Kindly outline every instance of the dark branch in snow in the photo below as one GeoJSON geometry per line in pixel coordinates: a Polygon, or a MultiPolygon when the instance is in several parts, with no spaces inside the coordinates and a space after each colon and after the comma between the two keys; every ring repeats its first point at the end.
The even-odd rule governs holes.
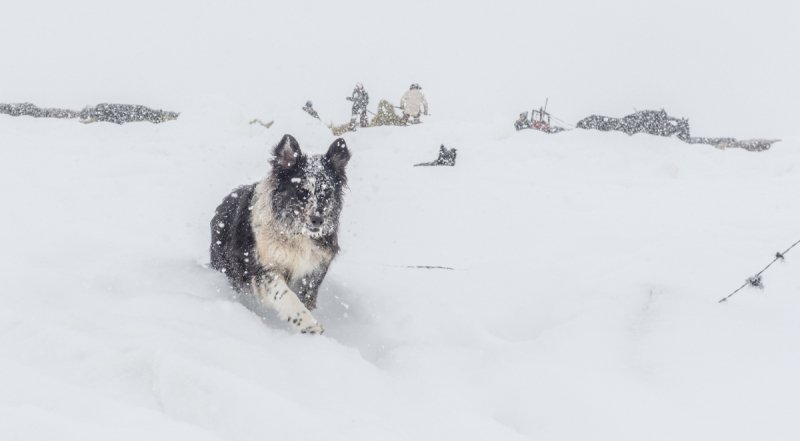
{"type": "Polygon", "coordinates": [[[443,266],[438,266],[418,265],[413,265],[411,266],[406,266],[406,268],[417,269],[439,269],[450,270],[454,270],[454,268],[443,266]]]}
{"type": "Polygon", "coordinates": [[[0,103],[0,114],[6,114],[12,116],[28,116],[39,118],[80,119],[81,123],[108,122],[120,124],[143,121],[154,123],[160,123],[177,119],[180,114],[177,112],[154,109],[141,105],[101,103],[95,106],[88,106],[80,111],[56,108],[41,108],[31,103],[24,103],[6,104],[0,103]]]}
{"type": "Polygon", "coordinates": [[[269,129],[274,123],[274,120],[266,123],[260,119],[256,118],[249,122],[250,125],[257,124],[269,129]]]}

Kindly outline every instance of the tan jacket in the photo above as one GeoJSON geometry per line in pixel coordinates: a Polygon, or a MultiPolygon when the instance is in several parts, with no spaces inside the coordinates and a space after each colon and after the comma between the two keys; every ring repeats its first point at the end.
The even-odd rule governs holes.
{"type": "Polygon", "coordinates": [[[404,93],[401,99],[400,106],[405,114],[412,116],[419,116],[420,112],[428,114],[429,109],[428,104],[422,92],[418,89],[410,89],[404,93]]]}

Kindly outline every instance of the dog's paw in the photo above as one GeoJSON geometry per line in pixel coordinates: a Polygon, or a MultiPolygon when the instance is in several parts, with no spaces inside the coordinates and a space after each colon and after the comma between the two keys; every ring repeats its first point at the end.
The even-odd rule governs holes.
{"type": "Polygon", "coordinates": [[[317,335],[322,334],[324,333],[324,329],[317,323],[316,323],[301,329],[300,333],[304,334],[308,334],[317,335]]]}

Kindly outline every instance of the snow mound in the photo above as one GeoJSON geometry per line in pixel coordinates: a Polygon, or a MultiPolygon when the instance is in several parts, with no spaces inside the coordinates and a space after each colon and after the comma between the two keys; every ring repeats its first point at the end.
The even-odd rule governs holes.
{"type": "MultiPolygon", "coordinates": [[[[800,362],[790,347],[800,332],[796,319],[799,259],[791,255],[767,274],[765,291],[746,290],[722,307],[716,301],[793,239],[800,215],[779,189],[798,187],[798,152],[780,147],[760,155],[687,145],[671,139],[573,131],[554,136],[531,131],[506,137],[504,128],[490,124],[463,135],[455,122],[435,121],[409,128],[370,128],[347,136],[353,155],[341,233],[342,252],[322,287],[317,315],[328,331],[320,339],[292,333],[268,313],[262,319],[235,299],[223,276],[205,268],[209,220],[218,200],[231,188],[266,174],[269,148],[289,126],[278,123],[272,130],[254,130],[244,123],[208,130],[201,117],[187,123],[158,126],[93,127],[35,120],[0,120],[0,129],[13,133],[14,150],[4,150],[2,178],[8,207],[3,230],[4,306],[0,312],[0,351],[4,375],[0,375],[0,431],[5,439],[142,439],[262,439],[265,435],[298,439],[576,439],[599,433],[606,439],[686,439],[701,433],[710,437],[782,439],[792,418],[790,398],[800,387],[793,378],[800,362]],[[436,153],[440,141],[460,150],[456,167],[416,168],[411,165],[436,153]],[[453,270],[415,268],[442,265],[453,270]]],[[[333,136],[311,126],[293,130],[305,151],[321,152],[333,136]]]]}

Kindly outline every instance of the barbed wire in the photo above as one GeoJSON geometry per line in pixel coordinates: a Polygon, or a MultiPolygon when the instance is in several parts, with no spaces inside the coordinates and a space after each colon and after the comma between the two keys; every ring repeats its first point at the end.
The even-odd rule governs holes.
{"type": "Polygon", "coordinates": [[[552,119],[561,124],[570,128],[568,129],[564,129],[566,130],[570,130],[575,129],[575,126],[560,119],[552,115],[551,114],[552,119]]]}
{"type": "Polygon", "coordinates": [[[718,301],[719,304],[727,301],[731,297],[744,288],[749,285],[763,290],[763,284],[761,275],[777,261],[785,259],[785,256],[791,249],[800,244],[800,240],[798,240],[785,250],[786,251],[776,253],[774,259],[761,270],[753,276],[748,278],[742,285],[730,294],[718,301]]]}

